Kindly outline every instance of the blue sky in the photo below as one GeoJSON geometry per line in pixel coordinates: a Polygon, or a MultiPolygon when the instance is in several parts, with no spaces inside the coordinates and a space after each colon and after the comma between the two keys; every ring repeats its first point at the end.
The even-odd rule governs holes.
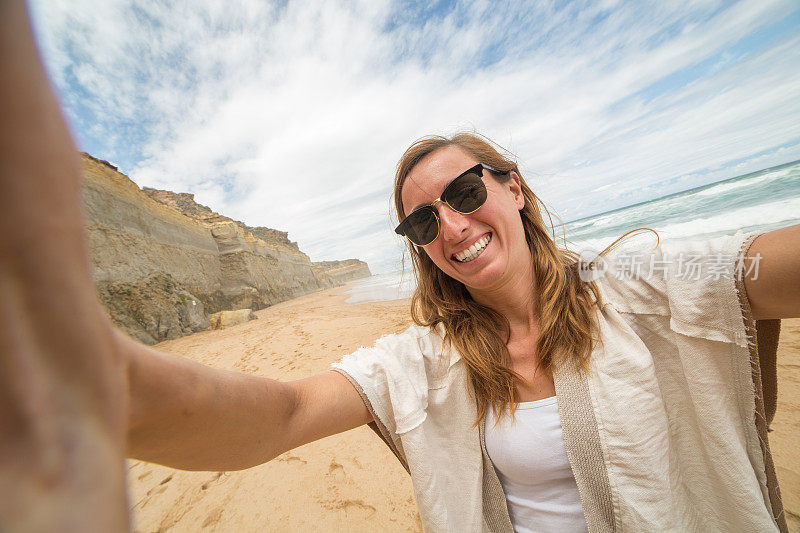
{"type": "Polygon", "coordinates": [[[31,9],[44,60],[62,100],[80,149],[116,164],[139,185],[195,193],[197,200],[230,217],[286,231],[314,261],[361,257],[378,273],[398,267],[403,243],[392,233],[390,197],[394,166],[405,147],[421,135],[475,129],[516,153],[527,181],[564,221],[579,218],[800,158],[800,4],[793,0],[635,2],[601,1],[571,2],[404,2],[361,0],[335,2],[197,1],[191,2],[34,0],[31,9]]]}

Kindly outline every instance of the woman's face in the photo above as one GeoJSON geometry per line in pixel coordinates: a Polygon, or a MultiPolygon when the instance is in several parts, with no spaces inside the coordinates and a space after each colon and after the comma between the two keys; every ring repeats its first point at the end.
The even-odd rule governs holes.
{"type": "MultiPolygon", "coordinates": [[[[438,268],[451,277],[476,290],[490,290],[501,286],[515,276],[526,272],[530,264],[530,253],[525,236],[519,211],[524,205],[524,198],[520,188],[517,174],[512,172],[511,177],[506,183],[499,183],[484,170],[484,180],[487,190],[487,200],[476,212],[466,215],[454,211],[443,202],[438,202],[435,207],[440,220],[440,233],[433,242],[423,248],[438,268]],[[488,239],[488,243],[478,255],[470,260],[469,255],[464,261],[462,252],[488,239]]],[[[461,148],[451,145],[428,154],[409,173],[402,187],[401,197],[405,213],[410,213],[419,206],[432,203],[441,195],[445,187],[457,176],[480,162],[461,148]]]]}

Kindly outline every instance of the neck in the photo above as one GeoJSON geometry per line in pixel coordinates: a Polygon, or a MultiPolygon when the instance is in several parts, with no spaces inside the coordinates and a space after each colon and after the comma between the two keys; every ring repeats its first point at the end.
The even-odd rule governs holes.
{"type": "Polygon", "coordinates": [[[538,298],[536,282],[534,277],[532,264],[528,261],[527,266],[522,275],[517,275],[503,281],[498,286],[485,290],[476,290],[470,289],[470,293],[475,301],[496,311],[505,317],[508,321],[512,331],[528,332],[538,330],[538,298]]]}

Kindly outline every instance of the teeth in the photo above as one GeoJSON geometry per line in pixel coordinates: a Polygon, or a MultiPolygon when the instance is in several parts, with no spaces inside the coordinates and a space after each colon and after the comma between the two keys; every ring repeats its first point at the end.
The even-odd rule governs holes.
{"type": "Polygon", "coordinates": [[[455,255],[455,258],[460,262],[468,262],[478,257],[491,239],[491,235],[480,239],[467,249],[455,255]]]}

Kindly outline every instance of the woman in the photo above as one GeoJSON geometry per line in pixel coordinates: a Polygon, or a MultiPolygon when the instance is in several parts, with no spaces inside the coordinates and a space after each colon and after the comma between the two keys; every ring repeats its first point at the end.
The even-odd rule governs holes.
{"type": "Polygon", "coordinates": [[[575,256],[557,249],[542,220],[537,200],[512,162],[475,134],[460,134],[451,138],[429,137],[414,143],[401,158],[395,180],[396,205],[401,223],[396,230],[408,238],[418,284],[412,300],[412,313],[418,326],[344,358],[336,367],[359,389],[382,436],[411,473],[422,521],[429,530],[554,531],[609,530],[769,530],[783,525],[782,508],[768,448],[759,364],[775,367],[765,351],[759,358],[754,342],[755,319],[798,315],[797,260],[780,253],[777,242],[798,246],[798,226],[758,237],[737,236],[609,259],[602,264],[609,270],[595,281],[582,281],[575,256]],[[760,276],[744,275],[754,265],[739,259],[762,253],[760,276]],[[782,280],[792,296],[767,296],[782,280]],[[701,265],[696,277],[686,265],[701,265]]]}
{"type": "MultiPolygon", "coordinates": [[[[118,530],[127,527],[123,456],[194,470],[236,470],[263,463],[296,446],[371,422],[411,473],[423,523],[431,530],[503,530],[545,527],[579,530],[699,528],[748,529],[785,528],[766,441],[759,366],[753,319],[800,316],[799,261],[800,227],[788,228],[750,239],[729,237],[691,249],[701,257],[763,255],[758,280],[729,277],[695,284],[670,278],[579,280],[574,258],[554,247],[535,200],[515,165],[478,137],[435,138],[414,144],[399,163],[395,191],[401,232],[408,237],[419,285],[413,301],[417,326],[344,358],[331,372],[288,383],[210,368],[142,346],[113,329],[96,301],[86,254],[75,151],[37,59],[22,1],[0,2],[0,99],[8,110],[0,116],[0,232],[3,236],[0,270],[0,394],[0,520],[10,530],[118,530]],[[511,422],[529,420],[526,407],[543,407],[542,430],[520,435],[511,422]],[[522,487],[513,477],[521,469],[554,482],[522,487]]],[[[659,250],[646,257],[664,262],[666,252],[659,250]]],[[[612,262],[609,272],[623,271],[612,262]]]]}

